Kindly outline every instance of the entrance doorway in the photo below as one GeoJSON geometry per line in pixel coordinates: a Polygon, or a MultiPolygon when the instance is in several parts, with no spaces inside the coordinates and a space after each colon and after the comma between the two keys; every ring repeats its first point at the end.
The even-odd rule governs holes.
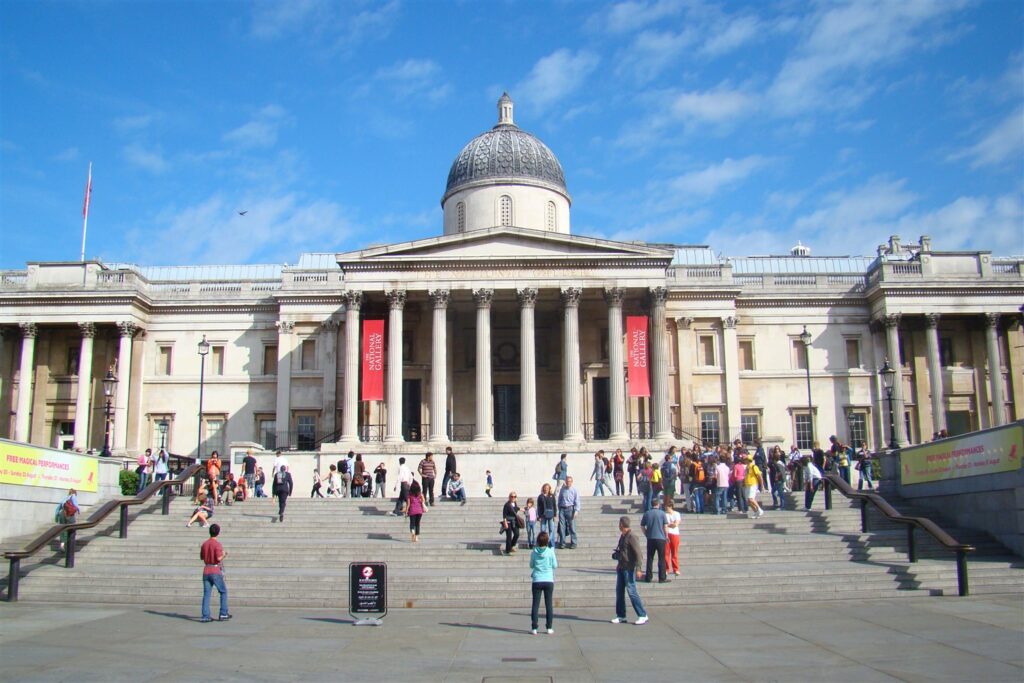
{"type": "Polygon", "coordinates": [[[495,385],[493,389],[494,403],[494,438],[498,441],[507,441],[518,440],[521,432],[521,398],[520,385],[495,385]]]}
{"type": "Polygon", "coordinates": [[[403,379],[402,388],[402,436],[408,442],[422,442],[421,413],[422,404],[421,399],[421,379],[403,379]]]}
{"type": "Polygon", "coordinates": [[[604,377],[594,377],[593,382],[593,407],[594,429],[593,440],[605,440],[609,438],[610,432],[610,378],[604,377]]]}

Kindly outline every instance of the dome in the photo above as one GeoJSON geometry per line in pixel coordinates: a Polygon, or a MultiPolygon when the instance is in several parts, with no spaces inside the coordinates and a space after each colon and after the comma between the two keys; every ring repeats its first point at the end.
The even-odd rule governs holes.
{"type": "Polygon", "coordinates": [[[537,185],[556,191],[568,198],[563,170],[558,160],[548,147],[536,137],[515,125],[512,116],[512,101],[506,92],[498,102],[499,120],[497,125],[470,141],[457,156],[450,169],[442,205],[448,197],[460,189],[470,186],[504,183],[537,185]]]}

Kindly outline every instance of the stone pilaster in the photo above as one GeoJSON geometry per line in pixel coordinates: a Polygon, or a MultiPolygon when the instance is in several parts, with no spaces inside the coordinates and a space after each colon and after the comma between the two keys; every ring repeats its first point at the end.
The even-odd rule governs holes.
{"type": "Polygon", "coordinates": [[[726,408],[726,421],[729,440],[739,437],[741,433],[741,408],[737,335],[736,328],[739,320],[734,316],[727,316],[722,318],[723,341],[723,361],[725,378],[726,408]]]}

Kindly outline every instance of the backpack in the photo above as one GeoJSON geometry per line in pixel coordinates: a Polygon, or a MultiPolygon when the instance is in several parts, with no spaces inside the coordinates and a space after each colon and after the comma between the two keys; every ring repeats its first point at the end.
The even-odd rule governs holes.
{"type": "Polygon", "coordinates": [[[72,500],[70,496],[62,503],[62,511],[66,519],[75,516],[79,512],[79,508],[75,506],[74,502],[72,500]]]}
{"type": "Polygon", "coordinates": [[[670,462],[663,462],[660,468],[661,472],[661,478],[666,481],[672,481],[676,479],[677,472],[674,463],[670,462]]]}
{"type": "Polygon", "coordinates": [[[692,478],[694,483],[699,484],[703,484],[705,480],[705,475],[704,468],[698,463],[693,464],[693,473],[692,478]]]}
{"type": "Polygon", "coordinates": [[[285,485],[285,473],[283,470],[279,470],[275,475],[274,483],[275,481],[275,486],[280,485],[285,485]]]}
{"type": "Polygon", "coordinates": [[[660,468],[658,468],[653,470],[651,478],[651,483],[656,484],[660,484],[662,480],[662,474],[660,468]]]}
{"type": "Polygon", "coordinates": [[[349,464],[347,460],[344,459],[339,461],[338,466],[338,471],[342,474],[347,474],[349,471],[349,464]]]}

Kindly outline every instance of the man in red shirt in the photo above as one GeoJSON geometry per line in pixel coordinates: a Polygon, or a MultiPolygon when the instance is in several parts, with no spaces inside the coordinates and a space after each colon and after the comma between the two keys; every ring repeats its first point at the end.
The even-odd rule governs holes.
{"type": "Polygon", "coordinates": [[[227,555],[217,537],[221,531],[217,523],[211,525],[209,530],[210,538],[202,544],[199,556],[204,563],[203,580],[203,593],[201,622],[206,623],[212,621],[210,614],[210,603],[212,590],[215,586],[219,592],[220,602],[219,621],[227,621],[233,617],[228,611],[228,596],[223,577],[223,569],[222,562],[227,555]]]}

